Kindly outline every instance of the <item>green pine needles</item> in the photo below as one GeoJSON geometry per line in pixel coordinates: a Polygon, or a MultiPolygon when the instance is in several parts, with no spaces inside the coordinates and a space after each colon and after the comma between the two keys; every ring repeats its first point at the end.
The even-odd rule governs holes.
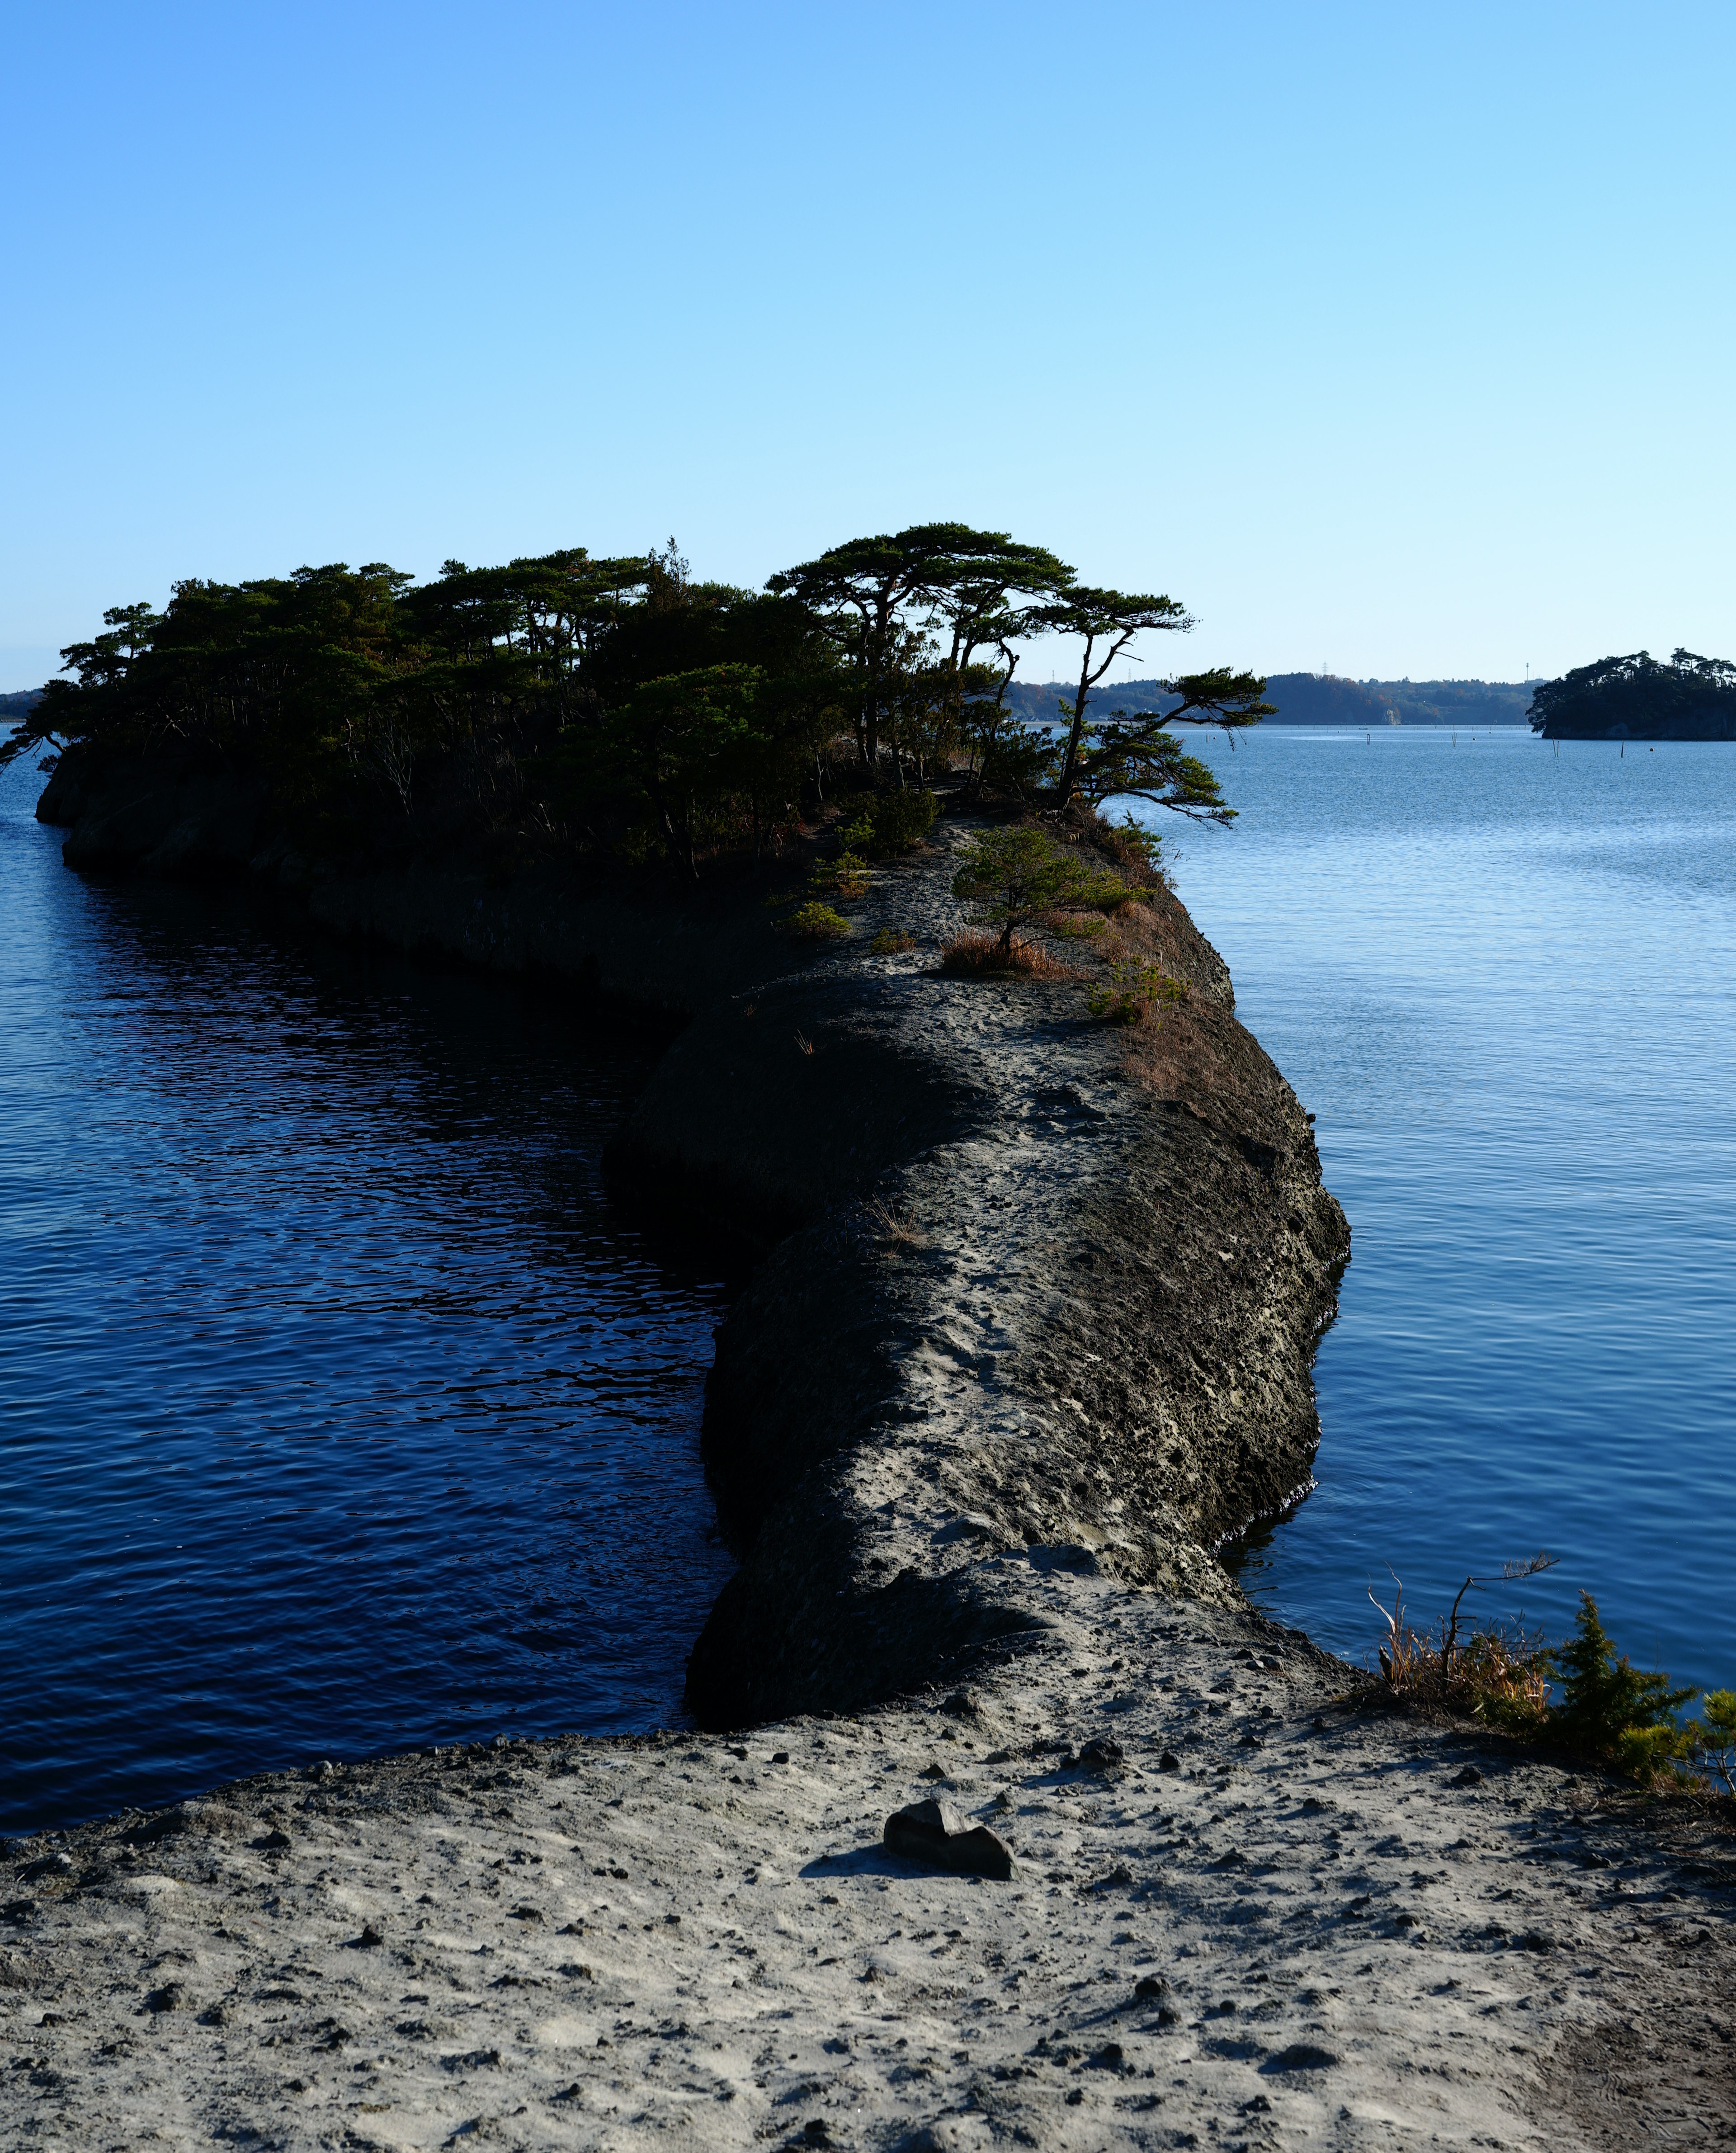
{"type": "Polygon", "coordinates": [[[1635,1670],[1625,1653],[1617,1658],[1591,1594],[1582,1591],[1573,1637],[1548,1656],[1561,1685],[1562,1698],[1550,1713],[1550,1728],[1576,1751],[1641,1779],[1649,1778],[1684,1753],[1684,1731],[1675,1715],[1697,1692],[1692,1688],[1672,1688],[1666,1674],[1635,1670]]]}
{"type": "MultiPolygon", "coordinates": [[[[1698,1692],[1692,1687],[1673,1687],[1664,1672],[1636,1669],[1606,1631],[1593,1595],[1582,1590],[1571,1636],[1555,1647],[1489,1629],[1459,1636],[1457,1610],[1436,1636],[1413,1631],[1404,1617],[1402,1596],[1385,1616],[1387,1630],[1378,1655],[1389,1688],[1417,1703],[1443,1708],[1510,1733],[1542,1739],[1642,1784],[1718,1783],[1726,1794],[1736,1796],[1736,1689],[1707,1691],[1701,1717],[1684,1719],[1677,1715],[1698,1692]]],[[[1532,1575],[1551,1560],[1540,1556],[1533,1564],[1509,1566],[1509,1576],[1532,1575]]]]}

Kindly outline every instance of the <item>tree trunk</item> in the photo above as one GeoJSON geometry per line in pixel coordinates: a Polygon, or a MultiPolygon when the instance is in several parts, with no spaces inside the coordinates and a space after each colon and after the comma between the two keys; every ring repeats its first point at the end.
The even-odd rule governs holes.
{"type": "Polygon", "coordinates": [[[1087,634],[1079,686],[1071,715],[1067,744],[1062,768],[1057,784],[1057,807],[1064,808],[1071,797],[1092,682],[1089,666],[1095,639],[1087,634]]]}

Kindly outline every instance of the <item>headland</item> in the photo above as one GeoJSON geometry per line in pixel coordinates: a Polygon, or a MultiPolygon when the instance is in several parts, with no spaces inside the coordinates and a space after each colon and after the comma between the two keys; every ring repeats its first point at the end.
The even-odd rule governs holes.
{"type": "Polygon", "coordinates": [[[1249,1607],[1214,1550],[1306,1485],[1317,1434],[1309,1367],[1348,1247],[1301,1103],[1236,1016],[1225,968],[1162,886],[1116,932],[1183,989],[1153,1023],[1117,1028],[1089,1013],[1090,955],[1056,944],[1034,978],[950,979],[934,954],[959,924],[951,858],[970,825],[944,819],[925,849],[878,873],[842,941],[803,946],[775,934],[757,893],[688,898],[577,888],[559,875],[324,871],[276,832],[262,796],[221,775],[84,768],[71,756],[43,798],[74,866],[245,875],[337,929],[664,1015],[674,1036],[613,1158],[618,1185],[701,1232],[727,1230],[760,1259],[720,1334],[704,1434],[721,1519],[741,1559],[692,1656],[693,1733],[481,1746],[257,1778],[155,1815],[113,1818],[9,1849],[7,2108],[24,2142],[405,2145],[619,2144],[673,2129],[694,2143],[944,2146],[1028,2144],[1621,2145],[1728,2113],[1732,2064],[1716,2024],[1733,1966],[1721,1857],[1668,1839],[1610,1786],[1461,1727],[1394,1716],[1351,1671],[1249,1607]],[[1011,1881],[926,1871],[881,1850],[888,1812],[936,1794],[1011,1844],[1011,1881]],[[914,946],[876,955],[880,927],[914,946]]]}

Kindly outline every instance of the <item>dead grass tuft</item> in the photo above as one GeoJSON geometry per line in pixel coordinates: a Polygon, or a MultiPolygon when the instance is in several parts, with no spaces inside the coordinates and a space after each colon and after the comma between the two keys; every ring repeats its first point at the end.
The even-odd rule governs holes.
{"type": "Polygon", "coordinates": [[[1409,1703],[1474,1719],[1511,1733],[1538,1733],[1548,1721],[1553,1660],[1543,1639],[1509,1627],[1494,1626],[1459,1634],[1457,1601],[1451,1621],[1443,1616],[1435,1631],[1418,1631],[1408,1621],[1400,1584],[1390,1611],[1370,1592],[1369,1596],[1384,1619],[1387,1632],[1377,1650],[1382,1674],[1389,1689],[1409,1703]]]}
{"type": "Polygon", "coordinates": [[[990,932],[966,929],[942,946],[940,970],[949,976],[968,978],[1021,976],[1067,977],[1067,970],[1036,944],[1016,938],[1004,949],[1000,938],[990,932]]]}
{"type": "Polygon", "coordinates": [[[928,1246],[928,1236],[918,1228],[909,1216],[901,1216],[880,1199],[873,1198],[865,1204],[863,1209],[883,1242],[899,1246],[921,1248],[928,1246]]]}

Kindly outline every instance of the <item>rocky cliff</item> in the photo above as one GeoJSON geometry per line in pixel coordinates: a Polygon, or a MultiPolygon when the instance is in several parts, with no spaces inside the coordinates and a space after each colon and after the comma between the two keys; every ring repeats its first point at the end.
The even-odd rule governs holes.
{"type": "Polygon", "coordinates": [[[704,1437],[721,1517],[741,1560],[692,1655],[689,1701],[702,1723],[727,1726],[816,1708],[855,1708],[1041,1632],[1042,1580],[1057,1567],[1224,1604],[1237,1596],[1213,1549],[1306,1484],[1317,1436],[1310,1365],[1349,1244],[1301,1106],[1235,1011],[1225,967],[1167,891],[1117,931],[1188,987],[1187,997],[1133,1028],[1106,1027],[1087,1010],[1089,958],[1027,980],[950,979],[935,957],[960,923],[951,859],[969,825],[945,820],[928,850],[880,873],[843,943],[805,949],[772,931],[758,888],[680,899],[660,889],[588,890],[552,868],[501,879],[411,867],[348,875],[306,858],[277,832],[260,791],[206,772],[82,768],[69,756],[38,812],[67,826],[69,865],[238,875],[282,892],[333,929],[498,970],[543,971],[563,990],[660,1010],[680,1026],[613,1157],[618,1183],[671,1220],[734,1234],[761,1260],[719,1334],[704,1437]],[[915,938],[908,953],[875,956],[869,939],[883,925],[915,938]]]}

